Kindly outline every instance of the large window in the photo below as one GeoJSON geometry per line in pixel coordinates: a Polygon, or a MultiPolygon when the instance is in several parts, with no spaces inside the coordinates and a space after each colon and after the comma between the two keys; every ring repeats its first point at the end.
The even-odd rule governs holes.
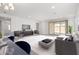
{"type": "Polygon", "coordinates": [[[60,23],[56,22],[58,23],[54,23],[54,28],[53,28],[55,33],[60,33],[60,23]]]}
{"type": "Polygon", "coordinates": [[[55,33],[56,34],[65,34],[67,31],[67,22],[65,21],[58,21],[56,22],[50,22],[49,25],[49,30],[50,28],[49,33],[51,34],[55,33]]]}

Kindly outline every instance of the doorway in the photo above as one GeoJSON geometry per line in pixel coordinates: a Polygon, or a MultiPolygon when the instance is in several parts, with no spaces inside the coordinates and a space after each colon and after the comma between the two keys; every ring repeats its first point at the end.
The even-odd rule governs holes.
{"type": "Polygon", "coordinates": [[[6,17],[0,17],[0,33],[2,34],[2,38],[4,36],[10,35],[9,34],[11,31],[11,19],[6,17]]]}

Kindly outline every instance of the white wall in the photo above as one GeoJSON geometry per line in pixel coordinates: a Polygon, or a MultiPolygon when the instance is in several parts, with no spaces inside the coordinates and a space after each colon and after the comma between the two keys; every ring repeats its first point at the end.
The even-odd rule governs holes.
{"type": "Polygon", "coordinates": [[[31,25],[31,29],[34,30],[36,29],[36,25],[37,21],[35,20],[26,19],[15,17],[11,17],[11,30],[14,31],[18,30],[22,30],[22,24],[31,25]]]}
{"type": "Polygon", "coordinates": [[[48,22],[46,21],[40,21],[39,24],[39,33],[42,34],[48,34],[48,22]]]}
{"type": "MultiPolygon", "coordinates": [[[[1,14],[0,15],[6,17],[4,16],[11,18],[11,31],[14,31],[21,30],[22,26],[22,24],[27,24],[31,25],[31,29],[34,30],[36,29],[36,23],[38,23],[39,22],[39,28],[40,34],[48,34],[48,21],[44,20],[45,21],[39,21],[41,22],[38,21],[33,19],[27,19],[14,16],[10,16],[12,15],[8,16],[10,15],[1,14]]],[[[74,23],[78,21],[78,20],[74,22],[74,21],[74,17],[70,17],[69,19],[68,17],[69,23],[67,24],[72,24],[76,30],[75,26],[76,28],[76,25],[74,25],[78,23],[76,23],[74,23]]]]}
{"type": "MultiPolygon", "coordinates": [[[[48,23],[50,20],[48,21],[42,21],[38,24],[40,24],[40,29],[39,27],[40,33],[41,34],[49,34],[48,31],[48,23]]],[[[75,23],[75,19],[74,16],[72,17],[62,19],[64,18],[61,18],[61,20],[68,20],[68,25],[71,25],[72,27],[72,31],[75,32],[76,28],[74,27],[76,27],[75,23]]],[[[52,19],[51,21],[56,21],[54,20],[56,19],[52,19]]],[[[56,18],[57,21],[60,21],[60,19],[57,20],[56,18]]]]}
{"type": "Polygon", "coordinates": [[[11,18],[11,31],[15,31],[23,29],[22,28],[22,24],[24,24],[31,25],[31,29],[34,30],[36,29],[36,24],[38,21],[31,19],[26,19],[28,18],[24,19],[26,18],[22,18],[15,16],[13,16],[5,14],[1,13],[3,14],[0,14],[0,16],[5,17],[11,18]]]}
{"type": "Polygon", "coordinates": [[[79,5],[78,5],[76,13],[75,22],[75,27],[76,31],[78,31],[79,21],[79,5]]]}

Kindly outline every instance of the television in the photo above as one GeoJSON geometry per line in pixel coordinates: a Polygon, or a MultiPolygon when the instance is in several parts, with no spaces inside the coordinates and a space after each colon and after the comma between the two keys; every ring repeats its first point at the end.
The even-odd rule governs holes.
{"type": "Polygon", "coordinates": [[[22,24],[22,30],[30,30],[30,25],[22,24]]]}

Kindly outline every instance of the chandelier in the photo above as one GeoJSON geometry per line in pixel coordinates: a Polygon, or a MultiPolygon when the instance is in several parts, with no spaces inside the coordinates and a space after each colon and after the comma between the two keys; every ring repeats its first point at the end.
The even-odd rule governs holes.
{"type": "Polygon", "coordinates": [[[11,3],[0,3],[0,12],[4,12],[4,13],[12,11],[14,11],[14,5],[11,3]]]}

